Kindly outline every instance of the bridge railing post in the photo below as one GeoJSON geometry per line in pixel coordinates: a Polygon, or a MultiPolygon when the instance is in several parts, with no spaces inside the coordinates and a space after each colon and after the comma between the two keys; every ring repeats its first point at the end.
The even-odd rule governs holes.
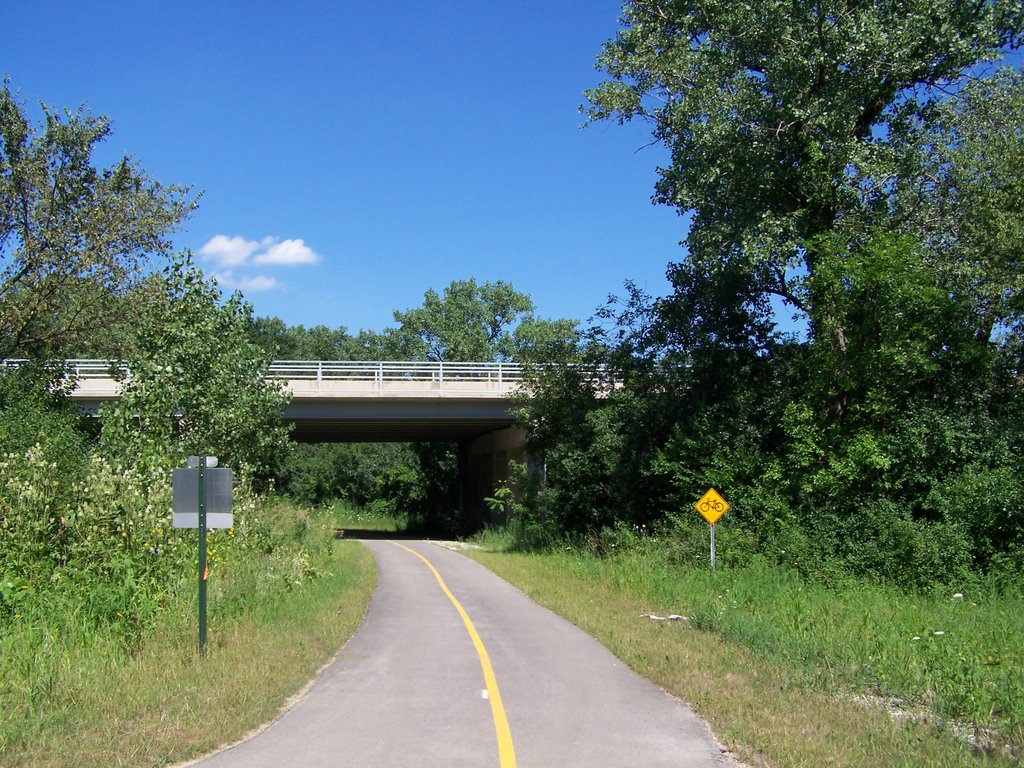
{"type": "Polygon", "coordinates": [[[318,360],[317,367],[317,393],[322,395],[323,373],[323,362],[318,360]]]}

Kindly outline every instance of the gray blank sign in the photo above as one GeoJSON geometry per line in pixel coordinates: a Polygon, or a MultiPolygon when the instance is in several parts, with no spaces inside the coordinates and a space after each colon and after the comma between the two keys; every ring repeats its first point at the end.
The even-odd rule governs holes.
{"type": "MultiPolygon", "coordinates": [[[[173,528],[198,528],[199,496],[199,469],[183,468],[174,468],[172,475],[172,488],[173,528]]],[[[207,468],[206,473],[206,520],[207,528],[233,528],[232,503],[232,472],[230,468],[207,468]]]]}

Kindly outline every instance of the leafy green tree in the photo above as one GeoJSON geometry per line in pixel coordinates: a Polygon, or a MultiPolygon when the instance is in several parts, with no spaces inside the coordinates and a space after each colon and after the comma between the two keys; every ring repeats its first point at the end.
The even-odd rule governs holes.
{"type": "MultiPolygon", "coordinates": [[[[775,0],[734,3],[723,0],[640,0],[625,5],[622,31],[604,47],[597,64],[612,78],[588,93],[590,121],[647,119],[654,138],[671,150],[671,163],[661,170],[654,200],[693,214],[687,261],[669,273],[678,286],[700,281],[735,295],[734,302],[756,321],[770,316],[769,296],[778,296],[809,316],[814,337],[843,350],[847,331],[807,287],[826,255],[818,252],[816,237],[872,219],[888,189],[885,182],[900,166],[887,139],[895,123],[912,115],[924,118],[946,90],[957,87],[977,63],[994,60],[1003,48],[1019,44],[1024,26],[1024,13],[1014,0],[966,4],[952,0],[789,3],[775,0]]],[[[697,303],[703,319],[721,320],[736,309],[697,303]]]]}
{"type": "Polygon", "coordinates": [[[425,292],[423,306],[406,311],[394,311],[394,317],[400,328],[393,334],[395,346],[412,359],[423,359],[439,361],[494,361],[511,359],[514,347],[510,330],[518,320],[535,310],[533,303],[527,295],[517,291],[505,281],[479,284],[471,278],[463,281],[453,281],[440,296],[433,288],[425,292]]]}
{"type": "Polygon", "coordinates": [[[415,450],[410,443],[371,443],[333,444],[298,444],[285,458],[276,473],[280,489],[304,505],[315,506],[342,500],[361,507],[396,515],[406,514],[422,500],[423,483],[415,450]]]}
{"type": "Polygon", "coordinates": [[[253,342],[262,349],[267,359],[302,359],[293,356],[294,352],[291,329],[281,318],[269,316],[255,318],[250,327],[250,335],[253,342]]]}
{"type": "Polygon", "coordinates": [[[147,176],[133,159],[126,157],[110,168],[98,169],[92,160],[94,149],[112,133],[109,119],[90,115],[85,109],[59,111],[44,106],[44,125],[34,126],[6,81],[0,93],[0,356],[74,354],[83,347],[96,348],[96,335],[112,326],[126,328],[124,306],[119,299],[138,287],[153,259],[170,253],[169,236],[193,209],[187,188],[163,185],[147,176]]]}
{"type": "Polygon", "coordinates": [[[575,321],[567,319],[550,320],[530,315],[523,318],[512,332],[513,359],[517,362],[529,364],[540,364],[553,363],[568,364],[580,359],[582,335],[575,321]]]}
{"type": "Polygon", "coordinates": [[[90,445],[86,435],[81,428],[81,419],[75,406],[64,392],[52,386],[53,371],[39,368],[31,363],[14,368],[0,367],[0,443],[3,453],[9,456],[22,456],[35,447],[38,458],[49,464],[52,474],[61,480],[61,487],[69,496],[73,485],[84,472],[88,462],[90,445]]]}
{"type": "Polygon", "coordinates": [[[251,307],[236,293],[224,301],[216,285],[206,281],[189,257],[179,258],[159,274],[150,278],[159,291],[141,310],[143,321],[131,355],[126,360],[129,369],[120,400],[103,414],[102,442],[107,451],[129,462],[179,462],[188,454],[217,455],[222,465],[257,473],[266,472],[277,453],[286,448],[287,432],[279,423],[288,397],[279,387],[265,378],[269,357],[250,340],[251,307]]]}
{"type": "MultiPolygon", "coordinates": [[[[669,268],[675,294],[653,308],[645,355],[672,359],[718,381],[736,376],[753,356],[777,353],[772,297],[781,297],[806,317],[816,358],[829,360],[829,374],[838,382],[858,377],[862,370],[851,336],[861,348],[884,339],[855,326],[857,316],[846,311],[852,270],[869,263],[884,271],[872,279],[879,286],[901,270],[886,271],[894,261],[870,257],[880,230],[899,227],[892,217],[904,187],[928,190],[929,199],[956,217],[945,216],[943,231],[964,234],[941,259],[935,247],[940,239],[917,230],[932,266],[930,278],[961,297],[971,292],[981,300],[974,306],[959,300],[957,312],[978,313],[982,345],[994,324],[1007,323],[1007,306],[993,312],[993,297],[1013,297],[1019,275],[1012,256],[994,256],[992,244],[1013,255],[1019,186],[982,151],[981,127],[1005,126],[1009,137],[1000,145],[1011,169],[1019,140],[1011,88],[969,84],[978,65],[1021,43],[1024,16],[1019,3],[889,2],[792,4],[766,0],[742,5],[709,0],[669,3],[654,0],[626,4],[623,31],[605,47],[597,62],[612,78],[588,94],[591,120],[649,119],[654,138],[671,149],[671,165],[661,170],[655,200],[693,213],[686,260],[669,268]],[[964,99],[949,101],[947,94],[966,84],[964,99]],[[979,207],[965,210],[973,195],[979,207]],[[985,98],[996,88],[1003,98],[985,98]]],[[[850,396],[866,390],[864,383],[820,388],[814,412],[821,423],[841,422],[851,410],[850,396]]],[[[961,368],[986,366],[962,335],[955,334],[957,347],[943,346],[937,354],[958,360],[961,368]]],[[[883,304],[896,315],[882,321],[905,330],[900,308],[883,304]]],[[[902,240],[909,265],[921,257],[917,246],[902,240]]],[[[861,294],[869,304],[888,294],[861,294]]]]}
{"type": "Polygon", "coordinates": [[[296,359],[317,360],[342,360],[351,359],[352,351],[352,339],[344,328],[332,329],[324,325],[313,326],[307,329],[300,325],[297,329],[297,335],[299,339],[297,354],[302,355],[296,359]]]}
{"type": "Polygon", "coordinates": [[[344,327],[332,329],[325,325],[319,325],[307,328],[302,325],[289,326],[277,317],[258,317],[252,323],[252,339],[273,358],[283,360],[338,360],[351,360],[366,359],[368,348],[373,348],[365,331],[358,337],[351,336],[344,327]]]}
{"type": "Polygon", "coordinates": [[[1020,344],[1024,320],[1024,179],[1020,171],[1024,166],[1024,74],[1006,67],[991,77],[972,81],[936,109],[933,121],[902,126],[897,139],[908,144],[907,153],[921,170],[898,179],[895,212],[898,221],[925,242],[944,288],[972,302],[970,309],[976,337],[983,344],[993,340],[1016,349],[1015,368],[1023,371],[1020,344]]]}
{"type": "Polygon", "coordinates": [[[423,305],[407,311],[395,311],[394,316],[399,325],[367,339],[366,347],[378,351],[384,359],[430,360],[456,362],[490,362],[494,361],[543,362],[572,355],[581,338],[576,323],[567,319],[549,320],[536,317],[533,302],[528,295],[515,290],[511,284],[503,281],[479,284],[471,278],[463,281],[452,281],[441,295],[432,289],[425,292],[423,305]]]}

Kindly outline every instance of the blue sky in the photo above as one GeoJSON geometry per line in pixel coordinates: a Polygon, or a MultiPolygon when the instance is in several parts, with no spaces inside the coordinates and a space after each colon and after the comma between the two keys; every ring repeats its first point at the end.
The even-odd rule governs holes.
{"type": "Polygon", "coordinates": [[[175,242],[196,252],[205,270],[244,292],[258,315],[275,315],[290,323],[379,330],[392,322],[391,310],[418,307],[427,288],[442,289],[454,279],[506,280],[533,297],[540,315],[584,320],[629,278],[656,295],[668,291],[664,267],[681,256],[686,223],[673,210],[650,204],[657,166],[667,159],[662,148],[648,147],[644,125],[581,127],[583,92],[601,79],[593,64],[601,44],[618,30],[619,0],[496,3],[466,0],[367,2],[41,2],[6,2],[0,14],[6,33],[0,68],[27,103],[88,107],[113,119],[115,133],[104,149],[104,164],[127,152],[160,182],[188,184],[203,193],[200,206],[175,242]]]}

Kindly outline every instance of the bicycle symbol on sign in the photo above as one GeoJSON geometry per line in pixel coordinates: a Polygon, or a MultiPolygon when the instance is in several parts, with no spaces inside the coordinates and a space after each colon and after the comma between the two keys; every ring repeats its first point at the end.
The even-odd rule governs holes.
{"type": "Polygon", "coordinates": [[[712,487],[704,495],[694,506],[697,510],[712,526],[730,507],[729,503],[712,487]]]}
{"type": "Polygon", "coordinates": [[[720,511],[724,512],[722,502],[716,499],[705,499],[700,504],[699,508],[701,512],[706,514],[719,513],[720,511]]]}

